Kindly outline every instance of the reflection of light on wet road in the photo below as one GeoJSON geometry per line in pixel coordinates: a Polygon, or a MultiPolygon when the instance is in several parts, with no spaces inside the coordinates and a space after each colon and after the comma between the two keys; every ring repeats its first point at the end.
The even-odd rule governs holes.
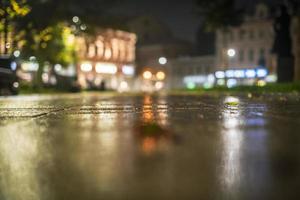
{"type": "MultiPolygon", "coordinates": [[[[237,104],[226,108],[223,112],[223,125],[225,129],[222,133],[223,143],[223,169],[224,167],[221,177],[221,179],[226,188],[230,190],[238,186],[241,176],[242,171],[241,170],[241,162],[240,160],[242,152],[241,150],[243,143],[243,133],[239,129],[240,124],[241,126],[242,121],[239,109],[237,104]]],[[[227,98],[224,103],[240,102],[235,98],[227,98]]]]}
{"type": "Polygon", "coordinates": [[[34,129],[34,127],[26,125],[25,123],[20,123],[17,125],[11,125],[7,126],[3,129],[0,129],[0,182],[1,188],[5,199],[16,200],[22,199],[27,200],[40,200],[42,195],[44,199],[47,199],[47,193],[42,194],[41,187],[39,182],[40,178],[37,174],[37,170],[41,157],[43,153],[40,148],[41,148],[40,139],[36,133],[37,129],[34,129]]]}
{"type": "Polygon", "coordinates": [[[164,127],[167,127],[165,126],[169,125],[169,118],[168,105],[166,99],[166,97],[160,97],[160,99],[158,101],[159,103],[157,107],[157,120],[160,125],[164,127]]]}
{"type": "Polygon", "coordinates": [[[157,142],[155,138],[147,137],[143,139],[142,142],[142,148],[144,153],[148,155],[149,155],[155,151],[156,150],[157,142]]]}
{"type": "MultiPolygon", "coordinates": [[[[80,160],[80,169],[84,174],[87,170],[93,176],[96,183],[101,191],[109,191],[113,188],[116,183],[114,181],[118,175],[120,171],[120,167],[119,162],[120,162],[118,149],[119,151],[120,140],[121,134],[118,132],[121,125],[121,120],[117,119],[121,113],[113,112],[103,112],[95,113],[92,112],[83,114],[81,119],[80,124],[81,129],[86,131],[81,132],[81,136],[83,139],[81,146],[78,147],[80,152],[78,160],[80,160]]],[[[116,109],[116,103],[112,101],[105,105],[101,103],[101,108],[109,107],[112,110],[116,109]]]]}
{"type": "Polygon", "coordinates": [[[222,177],[223,181],[225,182],[225,186],[231,189],[238,184],[241,174],[241,167],[240,163],[241,151],[242,139],[243,139],[240,132],[236,130],[229,130],[226,134],[225,132],[223,137],[224,147],[224,156],[223,160],[224,164],[224,171],[222,177]]]}
{"type": "Polygon", "coordinates": [[[269,185],[270,178],[269,176],[270,172],[268,160],[266,140],[267,142],[266,123],[264,113],[267,109],[264,105],[254,105],[253,109],[246,109],[242,106],[239,99],[230,97],[224,101],[224,105],[222,113],[223,124],[222,138],[223,144],[222,151],[222,163],[221,182],[227,194],[236,195],[243,189],[245,189],[244,186],[250,184],[254,188],[246,188],[249,190],[255,191],[257,195],[261,190],[266,189],[269,185]]]}
{"type": "Polygon", "coordinates": [[[143,100],[142,126],[139,125],[138,132],[137,134],[141,143],[141,147],[142,151],[145,155],[150,155],[160,149],[167,149],[167,144],[169,139],[170,139],[166,130],[168,123],[168,117],[169,117],[165,99],[165,98],[160,96],[158,100],[153,98],[152,96],[146,95],[143,100]]]}
{"type": "Polygon", "coordinates": [[[148,95],[147,94],[144,98],[143,103],[143,114],[142,118],[144,123],[152,123],[154,119],[154,115],[152,103],[152,97],[148,95]]]}

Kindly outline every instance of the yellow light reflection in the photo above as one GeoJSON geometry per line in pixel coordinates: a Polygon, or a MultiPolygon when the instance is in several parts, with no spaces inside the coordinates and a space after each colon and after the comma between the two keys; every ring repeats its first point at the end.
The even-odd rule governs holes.
{"type": "Polygon", "coordinates": [[[150,155],[158,151],[164,151],[168,150],[169,144],[172,139],[172,135],[168,131],[167,124],[168,126],[168,116],[166,104],[166,99],[162,98],[158,100],[159,105],[153,104],[153,100],[150,95],[146,95],[144,98],[143,112],[142,117],[142,126],[138,130],[138,135],[140,142],[142,152],[146,155],[150,155]]]}
{"type": "Polygon", "coordinates": [[[152,123],[154,120],[154,114],[152,104],[152,97],[148,95],[147,94],[144,98],[143,113],[142,119],[144,123],[152,123]]]}
{"type": "Polygon", "coordinates": [[[47,157],[47,153],[43,152],[41,146],[45,149],[45,145],[42,145],[40,136],[36,134],[40,129],[33,124],[20,123],[18,124],[9,125],[0,129],[0,171],[1,173],[0,186],[2,194],[5,199],[9,199],[16,200],[20,199],[29,200],[38,200],[43,198],[47,198],[46,194],[42,194],[41,182],[39,182],[40,178],[37,173],[37,169],[42,157],[47,157]],[[27,130],[25,132],[21,130],[27,130]]]}
{"type": "Polygon", "coordinates": [[[94,180],[99,187],[100,190],[105,191],[111,191],[114,187],[117,176],[119,176],[118,172],[121,171],[119,167],[120,157],[120,136],[119,127],[122,126],[122,120],[118,119],[120,114],[116,112],[117,108],[117,104],[112,101],[108,103],[101,102],[93,106],[82,107],[87,113],[83,115],[82,119],[80,123],[81,130],[87,130],[81,133],[82,142],[77,147],[78,151],[77,153],[78,157],[77,160],[80,160],[80,170],[83,172],[89,171],[92,176],[94,176],[94,180]],[[91,107],[98,112],[90,112],[91,107]]]}

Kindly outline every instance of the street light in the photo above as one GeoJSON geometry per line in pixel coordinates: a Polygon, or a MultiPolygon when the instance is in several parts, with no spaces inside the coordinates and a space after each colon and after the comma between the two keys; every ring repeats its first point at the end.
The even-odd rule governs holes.
{"type": "Polygon", "coordinates": [[[160,71],[158,73],[157,71],[156,78],[161,81],[165,79],[166,76],[164,72],[160,71]]]}
{"type": "Polygon", "coordinates": [[[143,78],[149,80],[152,78],[152,73],[149,71],[145,71],[143,74],[143,78]]]}
{"type": "Polygon", "coordinates": [[[74,23],[78,23],[79,21],[79,17],[78,16],[74,16],[72,19],[72,20],[74,23]]]}
{"type": "Polygon", "coordinates": [[[161,65],[166,65],[168,61],[166,57],[160,57],[159,60],[158,60],[161,65]]]}
{"type": "Polygon", "coordinates": [[[228,56],[232,58],[233,57],[236,55],[236,51],[233,49],[228,49],[227,54],[228,56]]]}
{"type": "Polygon", "coordinates": [[[16,58],[20,57],[21,53],[19,50],[17,50],[13,52],[13,54],[16,58]]]}

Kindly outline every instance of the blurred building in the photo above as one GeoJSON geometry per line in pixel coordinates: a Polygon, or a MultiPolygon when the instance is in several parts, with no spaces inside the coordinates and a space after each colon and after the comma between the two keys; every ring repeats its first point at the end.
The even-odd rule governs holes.
{"type": "Polygon", "coordinates": [[[76,39],[78,47],[79,65],[78,63],[77,69],[78,81],[81,87],[86,88],[111,89],[124,91],[129,90],[132,84],[135,71],[135,62],[136,54],[135,56],[136,42],[137,38],[135,34],[118,30],[105,29],[103,30],[98,30],[97,34],[93,37],[87,35],[76,39]]]}
{"type": "Polygon", "coordinates": [[[171,31],[168,26],[158,19],[154,17],[150,16],[142,16],[135,18],[128,23],[128,26],[131,31],[136,33],[139,39],[137,45],[137,59],[136,61],[137,65],[138,85],[142,87],[142,90],[150,90],[161,89],[166,88],[167,84],[166,82],[167,78],[171,76],[168,72],[168,65],[169,61],[183,56],[190,55],[193,50],[193,46],[189,42],[178,39],[173,36],[171,31]],[[152,74],[152,78],[146,78],[146,81],[143,76],[144,72],[152,74]],[[163,80],[158,80],[163,77],[157,78],[157,75],[164,74],[163,80]]]}
{"type": "Polygon", "coordinates": [[[237,69],[253,69],[259,67],[266,67],[273,72],[275,66],[272,55],[272,50],[274,39],[273,22],[270,11],[267,5],[261,3],[256,6],[254,13],[250,16],[246,16],[243,22],[240,26],[234,27],[229,27],[226,31],[221,30],[217,31],[216,46],[217,51],[216,54],[216,62],[218,70],[237,69]],[[228,50],[230,49],[234,50],[233,55],[228,55],[228,50]]]}
{"type": "Polygon", "coordinates": [[[214,55],[209,55],[207,56],[185,57],[183,57],[171,60],[168,65],[168,72],[169,76],[167,79],[167,85],[169,89],[178,89],[187,88],[192,89],[198,87],[213,87],[215,79],[214,77],[215,57],[214,55]]]}
{"type": "MultiPolygon", "coordinates": [[[[218,30],[216,33],[216,62],[218,77],[216,78],[225,79],[222,81],[218,81],[222,84],[226,84],[226,79],[230,79],[233,82],[243,84],[253,84],[258,80],[265,80],[270,82],[274,82],[277,80],[276,75],[276,69],[277,65],[276,60],[276,55],[272,53],[275,36],[274,29],[274,21],[275,10],[263,3],[260,3],[255,6],[254,10],[245,16],[241,25],[233,27],[229,27],[225,30],[218,30]]],[[[296,60],[299,59],[296,53],[297,49],[297,19],[294,19],[291,28],[291,36],[293,40],[293,50],[296,60]]]]}

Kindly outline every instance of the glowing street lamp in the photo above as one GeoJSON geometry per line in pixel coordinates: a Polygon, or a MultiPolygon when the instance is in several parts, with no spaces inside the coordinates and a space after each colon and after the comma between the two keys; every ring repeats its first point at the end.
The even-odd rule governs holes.
{"type": "Polygon", "coordinates": [[[166,76],[164,72],[160,71],[158,73],[157,71],[156,78],[161,81],[165,79],[166,76]]]}
{"type": "Polygon", "coordinates": [[[143,78],[147,80],[150,80],[152,77],[153,76],[151,72],[149,71],[145,71],[143,74],[143,78]]]}
{"type": "Polygon", "coordinates": [[[78,16],[74,16],[72,19],[72,20],[74,23],[78,23],[79,21],[79,17],[78,16]]]}
{"type": "Polygon", "coordinates": [[[227,54],[228,56],[232,58],[233,57],[236,55],[236,51],[233,49],[228,49],[227,54]]]}
{"type": "Polygon", "coordinates": [[[168,61],[166,57],[160,57],[158,61],[159,61],[159,64],[164,65],[166,65],[168,61]]]}

